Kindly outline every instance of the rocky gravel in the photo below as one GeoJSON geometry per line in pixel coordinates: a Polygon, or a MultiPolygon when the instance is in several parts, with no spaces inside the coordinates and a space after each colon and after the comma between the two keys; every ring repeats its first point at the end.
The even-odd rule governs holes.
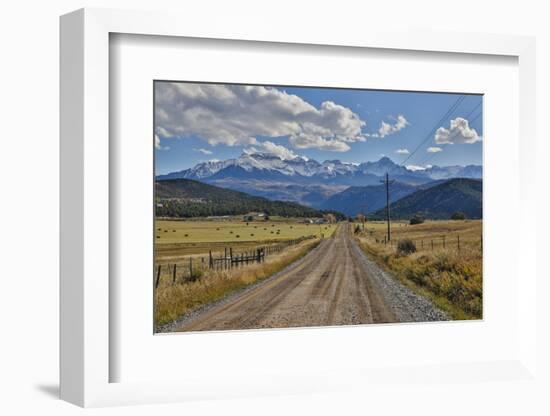
{"type": "Polygon", "coordinates": [[[448,315],[437,307],[429,300],[415,293],[399,282],[387,272],[382,269],[361,250],[357,244],[354,244],[352,248],[363,263],[365,271],[375,283],[387,304],[395,315],[399,322],[413,322],[442,321],[449,320],[448,315]]]}

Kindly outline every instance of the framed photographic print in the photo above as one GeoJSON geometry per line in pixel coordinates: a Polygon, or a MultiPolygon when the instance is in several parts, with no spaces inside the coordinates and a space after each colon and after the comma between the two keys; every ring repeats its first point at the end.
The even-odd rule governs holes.
{"type": "Polygon", "coordinates": [[[319,28],[306,33],[293,26],[283,33],[273,25],[254,26],[243,18],[241,35],[227,22],[206,26],[174,14],[85,9],[61,18],[61,398],[85,407],[283,394],[317,393],[368,388],[383,395],[386,388],[401,392],[421,383],[521,382],[534,379],[536,342],[535,263],[528,246],[535,218],[526,214],[533,203],[529,175],[534,165],[534,42],[531,38],[470,34],[344,30],[330,36],[319,28]],[[510,215],[518,219],[518,227],[502,227],[510,215]]]}
{"type": "Polygon", "coordinates": [[[253,329],[433,321],[457,319],[482,319],[482,96],[477,94],[440,93],[186,82],[155,80],[154,84],[155,210],[155,332],[253,329]]]}

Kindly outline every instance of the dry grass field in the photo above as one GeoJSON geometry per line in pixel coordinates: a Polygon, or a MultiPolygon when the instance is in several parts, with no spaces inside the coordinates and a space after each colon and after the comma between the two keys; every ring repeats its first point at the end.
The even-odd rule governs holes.
{"type": "Polygon", "coordinates": [[[422,224],[412,225],[402,222],[392,224],[392,244],[383,244],[387,225],[383,222],[366,222],[364,231],[357,233],[358,239],[362,248],[408,287],[430,299],[454,319],[481,319],[483,314],[483,281],[482,276],[483,262],[481,238],[482,234],[482,220],[464,220],[460,221],[427,221],[422,224]],[[409,239],[413,241],[416,251],[408,253],[399,249],[399,241],[409,239]]]}
{"type": "Polygon", "coordinates": [[[171,322],[203,305],[217,300],[237,290],[270,276],[307,253],[319,243],[321,235],[326,238],[332,235],[337,226],[336,224],[307,224],[301,219],[285,219],[273,218],[268,221],[259,220],[246,222],[240,216],[227,219],[155,220],[155,264],[161,267],[159,285],[155,291],[155,320],[157,327],[171,322]],[[284,251],[267,256],[264,262],[231,269],[212,269],[208,267],[208,259],[210,250],[215,258],[230,248],[236,253],[253,252],[257,247],[275,246],[288,241],[310,236],[314,237],[296,245],[288,247],[284,251]],[[185,266],[190,258],[194,258],[193,281],[181,281],[181,274],[188,272],[185,266]],[[178,272],[177,284],[172,284],[172,270],[177,262],[178,272]]]}
{"type": "MultiPolygon", "coordinates": [[[[434,241],[434,248],[442,248],[444,238],[446,248],[456,247],[460,239],[461,248],[464,247],[476,248],[480,246],[482,231],[482,220],[460,220],[456,221],[448,220],[441,220],[439,221],[427,221],[421,224],[411,225],[406,221],[392,221],[391,226],[391,234],[394,245],[401,239],[411,239],[417,244],[417,250],[431,250],[431,241],[434,241]]],[[[383,241],[387,232],[387,223],[384,221],[370,221],[365,224],[365,232],[369,237],[383,241]]]]}
{"type": "Polygon", "coordinates": [[[362,226],[358,226],[361,231],[356,234],[363,250],[372,256],[384,267],[390,271],[404,284],[419,293],[429,298],[454,319],[482,319],[482,220],[462,220],[460,221],[427,221],[423,224],[413,225],[402,222],[392,223],[392,244],[385,244],[386,222],[366,222],[363,232],[362,226]],[[407,252],[399,249],[399,240],[412,239],[415,248],[414,252],[407,252]]]}
{"type": "Polygon", "coordinates": [[[155,321],[157,328],[171,322],[184,315],[204,305],[218,300],[242,288],[265,279],[302,257],[319,244],[320,239],[306,240],[298,245],[292,246],[280,253],[267,257],[265,262],[251,265],[241,268],[222,270],[206,270],[200,271],[199,279],[193,282],[173,285],[169,280],[161,280],[161,284],[155,291],[155,321]]]}
{"type": "Polygon", "coordinates": [[[188,256],[204,256],[211,250],[215,252],[223,252],[225,248],[231,247],[237,250],[248,250],[263,245],[267,245],[311,235],[329,237],[337,227],[333,224],[306,224],[300,219],[275,219],[268,221],[252,221],[248,223],[239,218],[224,220],[155,220],[155,258],[157,263],[173,262],[188,256]]]}

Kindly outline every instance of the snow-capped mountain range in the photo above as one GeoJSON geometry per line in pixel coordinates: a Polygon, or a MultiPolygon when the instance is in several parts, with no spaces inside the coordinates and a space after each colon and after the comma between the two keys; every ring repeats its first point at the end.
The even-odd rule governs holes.
{"type": "Polygon", "coordinates": [[[276,155],[265,153],[244,153],[239,157],[222,161],[216,160],[202,162],[189,169],[157,176],[157,180],[161,180],[182,178],[200,180],[215,180],[228,178],[237,179],[276,179],[280,181],[297,182],[309,182],[330,183],[335,182],[341,184],[357,185],[363,179],[365,184],[378,181],[380,177],[387,173],[402,182],[409,183],[418,183],[441,179],[447,179],[456,177],[477,178],[482,178],[482,167],[477,165],[440,167],[434,166],[421,170],[413,170],[397,164],[387,157],[382,157],[379,161],[355,164],[336,160],[327,160],[321,163],[315,160],[299,156],[292,159],[283,159],[276,155]]]}
{"type": "Polygon", "coordinates": [[[352,186],[359,187],[379,185],[382,178],[387,172],[390,178],[407,185],[417,186],[431,183],[433,181],[458,177],[473,178],[482,178],[482,166],[471,165],[467,166],[433,166],[423,170],[409,169],[395,163],[388,157],[383,157],[378,161],[355,164],[334,160],[318,161],[299,156],[291,159],[284,159],[272,154],[264,153],[243,153],[240,157],[221,161],[214,160],[201,163],[189,169],[158,176],[156,180],[182,179],[193,179],[213,185],[275,200],[291,201],[320,209],[326,201],[334,195],[344,191],[352,186]]]}

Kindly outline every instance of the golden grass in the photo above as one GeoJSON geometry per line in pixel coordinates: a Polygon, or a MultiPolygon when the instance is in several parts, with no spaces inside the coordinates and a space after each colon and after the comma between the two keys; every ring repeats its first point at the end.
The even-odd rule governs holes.
{"type": "MultiPolygon", "coordinates": [[[[424,223],[416,225],[411,225],[407,222],[403,221],[392,221],[391,233],[393,242],[406,238],[411,239],[416,243],[418,251],[420,249],[431,250],[431,243],[433,240],[434,248],[439,248],[443,246],[443,237],[445,237],[445,242],[446,248],[457,247],[457,236],[460,236],[460,242],[461,248],[464,247],[476,248],[480,247],[480,243],[482,232],[482,220],[462,220],[458,221],[446,220],[429,220],[424,223]]],[[[383,240],[386,235],[387,229],[386,221],[370,221],[365,224],[365,235],[373,240],[383,240]]]]}
{"type": "Polygon", "coordinates": [[[155,222],[155,241],[158,245],[183,243],[187,244],[214,243],[239,244],[245,242],[278,241],[294,239],[301,237],[323,233],[328,238],[336,228],[336,224],[324,224],[320,225],[306,224],[301,219],[294,219],[271,221],[252,221],[248,223],[241,219],[221,220],[157,220],[155,222]]]}
{"type": "Polygon", "coordinates": [[[225,249],[230,247],[237,251],[247,251],[255,248],[311,235],[318,236],[323,233],[325,238],[330,237],[336,228],[337,224],[304,224],[302,219],[277,219],[266,221],[254,221],[247,224],[239,218],[224,220],[155,220],[155,263],[177,262],[189,256],[201,257],[207,256],[210,250],[216,254],[223,253],[225,249]]]}
{"type": "Polygon", "coordinates": [[[368,223],[365,233],[361,233],[358,239],[362,249],[373,257],[381,265],[388,270],[404,284],[413,290],[429,298],[454,319],[482,319],[482,250],[480,244],[481,230],[482,226],[481,221],[430,221],[429,223],[413,226],[392,226],[392,238],[396,241],[400,239],[413,238],[419,251],[408,255],[399,254],[394,246],[375,243],[380,237],[378,226],[368,223]],[[456,234],[460,234],[461,244],[460,251],[454,243],[456,234]],[[447,238],[446,248],[442,247],[441,240],[442,232],[447,238]],[[437,240],[434,250],[425,241],[437,240]],[[425,240],[424,249],[420,249],[419,241],[425,240]],[[375,229],[375,233],[368,233],[369,225],[375,229]]]}
{"type": "Polygon", "coordinates": [[[320,239],[306,241],[285,250],[280,254],[269,256],[264,263],[250,265],[244,268],[218,271],[208,270],[203,272],[199,280],[182,284],[172,285],[168,279],[161,283],[155,291],[155,322],[157,327],[168,323],[204,305],[218,300],[242,288],[265,279],[271,276],[302,257],[319,244],[320,239]]]}

